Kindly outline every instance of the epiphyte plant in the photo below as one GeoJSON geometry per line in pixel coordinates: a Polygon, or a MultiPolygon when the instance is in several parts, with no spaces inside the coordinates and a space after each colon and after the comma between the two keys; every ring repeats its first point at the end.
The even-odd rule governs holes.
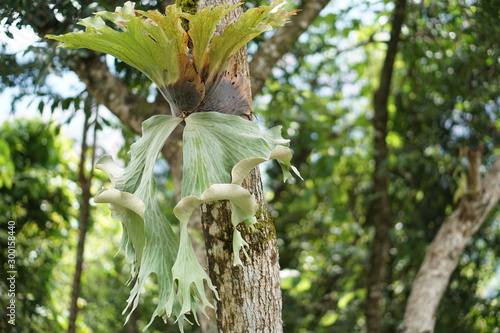
{"type": "Polygon", "coordinates": [[[148,276],[156,273],[158,284],[158,304],[146,329],[157,316],[174,317],[182,331],[189,312],[197,320],[197,310],[204,314],[206,306],[212,307],[204,292],[204,282],[217,296],[217,291],[206,272],[196,259],[188,233],[188,221],[194,210],[201,204],[221,200],[229,200],[232,210],[234,265],[241,264],[240,252],[246,255],[245,247],[249,246],[235,227],[242,222],[250,226],[256,223],[257,204],[252,194],[242,186],[243,180],[255,166],[270,159],[277,159],[282,166],[285,180],[291,177],[290,169],[299,174],[290,164],[291,156],[289,141],[282,138],[280,126],[262,132],[257,124],[244,118],[251,119],[251,103],[245,80],[237,74],[237,66],[233,59],[236,52],[258,35],[275,27],[284,25],[295,12],[283,10],[284,0],[276,0],[270,5],[250,9],[219,35],[214,35],[218,22],[228,13],[240,5],[230,6],[207,7],[193,14],[186,13],[176,5],[167,6],[164,15],[157,11],[139,11],[131,1],[111,12],[104,11],[78,21],[86,30],[57,36],[51,35],[46,36],[64,43],[59,47],[74,49],[85,48],[109,54],[140,70],[155,83],[170,105],[172,115],[155,115],[142,123],[143,136],[130,148],[131,161],[125,169],[118,166],[110,155],[103,155],[95,165],[107,174],[111,182],[111,188],[101,190],[95,197],[95,202],[109,204],[113,218],[122,222],[123,228],[121,247],[132,264],[132,287],[126,310],[135,311],[148,276]],[[155,197],[156,187],[153,172],[155,161],[173,130],[183,124],[183,174],[181,198],[173,210],[180,223],[180,233],[176,235],[155,197]],[[187,30],[183,24],[183,19],[188,21],[187,30]],[[106,21],[113,23],[116,29],[111,28],[106,21]]]}

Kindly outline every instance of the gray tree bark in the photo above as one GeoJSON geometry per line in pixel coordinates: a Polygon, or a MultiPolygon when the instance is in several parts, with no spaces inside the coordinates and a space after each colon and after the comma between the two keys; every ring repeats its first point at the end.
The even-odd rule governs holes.
{"type": "Polygon", "coordinates": [[[479,148],[468,151],[469,171],[469,192],[463,196],[457,209],[449,216],[445,220],[428,249],[412,287],[405,311],[403,323],[400,333],[433,333],[436,321],[436,313],[441,299],[448,285],[450,278],[467,243],[470,239],[479,229],[488,215],[500,200],[500,157],[496,160],[482,181],[480,177],[481,153],[479,148]]]}

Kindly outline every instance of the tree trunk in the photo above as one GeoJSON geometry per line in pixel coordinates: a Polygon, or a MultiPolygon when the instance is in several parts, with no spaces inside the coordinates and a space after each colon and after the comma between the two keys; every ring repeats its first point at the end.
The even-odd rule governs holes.
{"type": "MultiPolygon", "coordinates": [[[[68,333],[76,333],[76,322],[78,311],[78,302],[81,286],[81,279],[83,268],[85,241],[90,221],[90,213],[91,183],[93,176],[93,168],[87,177],[85,171],[87,159],[86,154],[88,149],[87,142],[87,135],[90,128],[89,122],[91,115],[91,111],[86,109],[81,149],[78,180],[82,192],[80,205],[79,234],[75,270],[72,288],[72,292],[70,304],[70,313],[68,323],[68,333]]],[[[94,132],[92,152],[91,165],[94,165],[95,155],[96,134],[97,130],[94,126],[94,132]]]]}
{"type": "Polygon", "coordinates": [[[387,263],[389,258],[390,236],[392,225],[392,220],[388,193],[387,164],[388,148],[386,142],[388,113],[387,106],[395,58],[400,37],[400,33],[405,14],[406,0],[397,0],[393,19],[390,39],[380,78],[379,86],[374,96],[374,114],[373,123],[375,131],[374,144],[374,152],[375,168],[373,178],[374,185],[373,198],[367,216],[367,224],[375,227],[375,235],[371,249],[371,255],[367,286],[368,292],[366,306],[367,332],[372,333],[381,332],[381,322],[384,308],[383,303],[386,283],[387,263]]]}
{"type": "Polygon", "coordinates": [[[202,206],[202,221],[207,249],[210,276],[219,293],[220,298],[217,302],[216,310],[217,314],[217,325],[220,332],[251,332],[276,333],[283,332],[282,328],[281,311],[282,306],[279,271],[278,252],[275,230],[263,199],[259,171],[254,169],[250,178],[257,184],[255,194],[260,207],[257,213],[258,224],[255,233],[242,224],[239,228],[250,246],[248,252],[250,259],[242,258],[243,266],[233,266],[233,253],[232,249],[233,229],[231,222],[231,211],[227,202],[219,202],[202,206]]]}
{"type": "Polygon", "coordinates": [[[500,199],[500,157],[495,161],[487,175],[480,181],[480,167],[481,157],[480,150],[476,149],[468,151],[469,171],[469,193],[463,196],[459,206],[443,223],[427,251],[414,283],[407,304],[402,327],[399,332],[410,333],[433,333],[435,324],[437,310],[441,299],[448,285],[451,274],[455,269],[466,244],[481,226],[490,212],[498,203],[500,199]]]}
{"type": "Polygon", "coordinates": [[[136,310],[132,312],[129,319],[125,324],[123,329],[123,333],[140,333],[140,332],[138,328],[138,322],[140,318],[140,309],[137,308],[136,310]]]}
{"type": "MultiPolygon", "coordinates": [[[[259,205],[257,213],[258,222],[254,232],[242,224],[238,227],[250,246],[248,252],[250,259],[242,258],[243,266],[233,266],[233,253],[232,249],[233,229],[231,222],[231,211],[227,202],[220,202],[204,205],[202,209],[202,221],[207,252],[210,276],[219,293],[220,298],[216,303],[217,324],[219,332],[261,332],[278,333],[282,332],[281,306],[282,307],[277,243],[275,230],[262,194],[262,187],[259,170],[255,168],[242,185],[254,194],[259,205]]],[[[242,74],[248,78],[248,65],[246,51],[242,50],[235,57],[242,74]]],[[[228,14],[217,29],[222,29],[234,21],[241,15],[242,11],[241,7],[228,14]]],[[[211,5],[235,4],[239,1],[201,0],[198,9],[211,5]]]]}

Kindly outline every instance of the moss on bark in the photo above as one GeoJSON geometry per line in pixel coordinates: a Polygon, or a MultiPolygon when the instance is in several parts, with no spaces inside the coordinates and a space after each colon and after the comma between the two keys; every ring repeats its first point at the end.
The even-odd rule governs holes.
{"type": "Polygon", "coordinates": [[[253,241],[257,241],[262,244],[268,242],[272,239],[276,239],[276,230],[272,222],[273,222],[272,218],[269,214],[265,208],[259,208],[255,215],[257,222],[252,227],[244,226],[244,224],[240,224],[237,228],[241,233],[244,237],[249,236],[253,237],[253,241]]]}
{"type": "MultiPolygon", "coordinates": [[[[197,11],[198,4],[198,0],[176,0],[175,3],[176,6],[181,8],[183,12],[188,13],[194,15],[197,11]]],[[[183,18],[182,21],[182,26],[187,32],[189,29],[189,24],[187,20],[183,18]]]]}

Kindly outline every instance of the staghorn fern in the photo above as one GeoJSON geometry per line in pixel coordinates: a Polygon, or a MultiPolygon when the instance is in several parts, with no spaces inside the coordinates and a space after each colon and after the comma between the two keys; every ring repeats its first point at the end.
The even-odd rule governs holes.
{"type": "Polygon", "coordinates": [[[291,155],[287,140],[282,139],[279,126],[263,132],[255,123],[241,118],[250,115],[250,103],[244,80],[236,75],[236,66],[232,59],[235,53],[257,35],[286,23],[288,17],[294,13],[282,9],[283,0],[276,0],[271,5],[250,9],[236,22],[228,26],[221,35],[214,36],[216,25],[226,14],[237,6],[208,7],[194,14],[185,13],[175,5],[166,7],[165,16],[157,11],[140,11],[134,9],[134,3],[128,2],[114,12],[100,12],[79,22],[87,30],[58,36],[50,35],[46,37],[61,41],[64,48],[86,48],[110,54],[143,72],[156,84],[171,106],[172,115],[156,115],[143,122],[143,137],[130,147],[131,161],[125,169],[119,167],[109,155],[102,156],[95,166],[107,174],[111,181],[111,188],[102,190],[95,196],[95,202],[109,204],[113,217],[123,223],[122,248],[132,263],[133,285],[126,310],[134,311],[138,304],[140,294],[149,275],[156,274],[158,278],[159,300],[148,327],[156,316],[174,316],[182,332],[187,319],[186,314],[193,313],[195,321],[197,312],[205,313],[205,307],[212,307],[204,293],[204,282],[219,297],[207,274],[195,257],[188,233],[188,221],[193,212],[200,204],[221,200],[230,200],[232,210],[234,265],[241,264],[240,255],[248,245],[236,228],[239,223],[254,224],[257,204],[252,194],[241,186],[243,180],[255,166],[270,159],[278,159],[282,165],[286,180],[291,176],[289,169],[296,170],[290,165],[291,155]],[[184,159],[182,197],[174,208],[174,213],[180,222],[180,236],[175,234],[155,197],[156,187],[153,172],[155,161],[172,131],[183,124],[183,155],[184,159]],[[105,20],[115,23],[118,31],[106,25],[105,20]],[[183,27],[182,19],[189,21],[187,32],[183,27]]]}

